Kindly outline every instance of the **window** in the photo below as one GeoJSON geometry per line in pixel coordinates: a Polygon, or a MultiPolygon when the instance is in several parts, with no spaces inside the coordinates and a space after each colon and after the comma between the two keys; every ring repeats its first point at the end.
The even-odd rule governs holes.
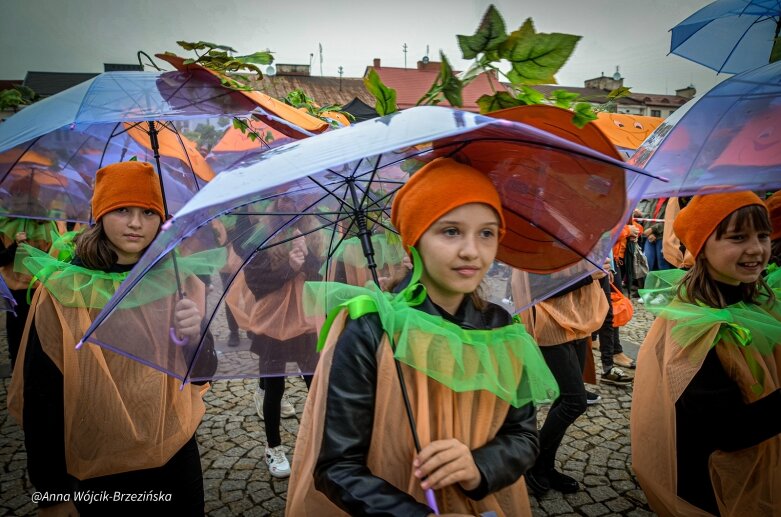
{"type": "Polygon", "coordinates": [[[661,117],[661,110],[653,109],[651,111],[651,116],[656,117],[661,117]]]}

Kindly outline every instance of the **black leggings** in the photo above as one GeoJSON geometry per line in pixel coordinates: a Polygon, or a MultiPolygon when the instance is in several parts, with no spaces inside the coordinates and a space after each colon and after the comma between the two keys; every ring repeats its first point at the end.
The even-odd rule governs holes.
{"type": "MultiPolygon", "coordinates": [[[[281,402],[284,392],[286,378],[281,376],[263,378],[259,379],[259,384],[260,388],[265,390],[263,406],[263,415],[268,448],[272,448],[281,445],[280,427],[281,425],[281,402]]],[[[303,375],[308,390],[311,384],[312,375],[303,375]]]]}
{"type": "Polygon", "coordinates": [[[544,346],[540,347],[543,357],[559,385],[560,396],[553,404],[539,433],[540,445],[540,453],[536,461],[534,469],[541,472],[546,472],[554,469],[556,453],[569,426],[582,414],[586,411],[587,406],[585,389],[582,377],[587,349],[586,340],[581,339],[554,346],[544,346]]]}

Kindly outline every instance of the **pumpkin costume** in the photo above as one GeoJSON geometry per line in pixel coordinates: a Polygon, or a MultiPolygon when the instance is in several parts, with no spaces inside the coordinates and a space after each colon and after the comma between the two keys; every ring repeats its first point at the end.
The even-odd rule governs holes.
{"type": "MultiPolygon", "coordinates": [[[[689,282],[681,270],[656,271],[650,275],[641,293],[648,309],[657,316],[640,349],[632,403],[631,428],[633,467],[652,509],[660,515],[724,515],[781,515],[781,346],[781,302],[761,289],[753,300],[746,299],[743,283],[728,284],[716,281],[700,254],[720,223],[731,217],[736,210],[755,205],[764,206],[759,198],[750,191],[694,197],[675,219],[674,230],[696,261],[692,274],[704,275],[689,282]],[[683,288],[706,281],[724,301],[724,308],[688,301],[683,288]]],[[[741,253],[759,253],[756,248],[743,247],[741,253]]]]}
{"type": "MultiPolygon", "coordinates": [[[[680,491],[713,490],[709,510],[724,515],[781,515],[781,390],[781,304],[757,305],[738,302],[721,310],[682,302],[676,296],[677,285],[684,272],[677,270],[653,272],[642,292],[647,308],[658,315],[640,349],[632,403],[631,430],[633,468],[653,510],[660,515],[711,515],[702,507],[709,503],[694,505],[681,496],[680,491]],[[723,383],[708,382],[715,377],[723,383]],[[688,489],[681,484],[698,485],[688,489]],[[691,483],[696,476],[702,483],[691,483]],[[681,454],[688,460],[683,464],[681,454]]],[[[693,494],[686,497],[700,501],[707,498],[693,494]]]]}
{"type": "Polygon", "coordinates": [[[411,466],[415,451],[395,370],[394,359],[400,361],[422,447],[435,440],[455,438],[470,447],[483,480],[476,490],[468,493],[454,484],[436,492],[440,511],[475,514],[493,510],[500,516],[531,515],[522,474],[533,462],[536,455],[536,418],[532,403],[554,400],[557,388],[533,340],[521,324],[512,324],[508,314],[493,304],[480,311],[467,296],[454,317],[435,307],[418,281],[421,265],[417,258],[408,286],[393,296],[375,289],[329,284],[318,291],[318,283],[306,284],[315,293],[329,293],[325,306],[338,305],[326,323],[320,340],[324,347],[306,405],[298,437],[288,491],[286,515],[372,515],[390,508],[398,515],[428,515],[431,511],[411,466]],[[355,385],[360,378],[361,393],[346,393],[342,390],[355,385]]]}
{"type": "MultiPolygon", "coordinates": [[[[78,351],[75,347],[94,318],[129,272],[130,266],[116,266],[107,272],[91,270],[80,265],[62,262],[41,252],[28,249],[30,256],[23,260],[24,266],[40,280],[43,285],[35,293],[20,352],[20,367],[15,369],[9,392],[9,413],[24,427],[28,449],[28,472],[37,489],[54,493],[66,493],[76,490],[104,488],[107,480],[113,480],[107,487],[116,489],[133,487],[139,475],[158,480],[174,473],[193,453],[199,457],[193,435],[205,412],[202,397],[205,387],[189,384],[182,389],[180,381],[127,357],[86,342],[78,351]]],[[[143,318],[149,331],[133,339],[154,340],[166,333],[155,327],[170,325],[176,293],[162,288],[156,292],[150,292],[126,313],[128,318],[143,318]]],[[[214,257],[202,262],[183,257],[178,264],[187,279],[183,284],[192,298],[202,306],[205,299],[204,285],[193,274],[206,272],[204,262],[214,263],[214,257]]],[[[160,359],[161,363],[184,360],[174,356],[160,359]]],[[[172,279],[161,279],[159,285],[174,286],[172,279]]],[[[174,274],[170,270],[157,273],[164,276],[174,274]]]]}

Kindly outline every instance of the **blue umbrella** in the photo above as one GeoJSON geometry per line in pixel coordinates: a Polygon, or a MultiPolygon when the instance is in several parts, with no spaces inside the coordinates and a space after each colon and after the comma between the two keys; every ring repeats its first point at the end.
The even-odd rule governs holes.
{"type": "Polygon", "coordinates": [[[671,41],[670,52],[715,70],[719,73],[740,73],[769,63],[773,49],[781,27],[781,0],[717,0],[701,9],[671,29],[671,41]]]}
{"type": "Polygon", "coordinates": [[[685,196],[708,192],[747,190],[771,190],[781,188],[781,80],[781,61],[727,79],[702,96],[690,101],[665,120],[646,140],[632,157],[629,163],[670,180],[666,182],[652,180],[645,197],[685,196]]]}

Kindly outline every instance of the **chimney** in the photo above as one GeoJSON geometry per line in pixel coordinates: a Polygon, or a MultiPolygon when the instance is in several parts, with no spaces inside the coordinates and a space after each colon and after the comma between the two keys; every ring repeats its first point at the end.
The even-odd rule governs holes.
{"type": "Polygon", "coordinates": [[[696,94],[696,90],[693,84],[691,84],[685,88],[681,89],[676,89],[675,91],[677,96],[683,97],[687,99],[692,99],[696,94]]]}
{"type": "Polygon", "coordinates": [[[373,67],[376,68],[381,68],[381,59],[379,58],[374,58],[373,61],[373,67]]]}

